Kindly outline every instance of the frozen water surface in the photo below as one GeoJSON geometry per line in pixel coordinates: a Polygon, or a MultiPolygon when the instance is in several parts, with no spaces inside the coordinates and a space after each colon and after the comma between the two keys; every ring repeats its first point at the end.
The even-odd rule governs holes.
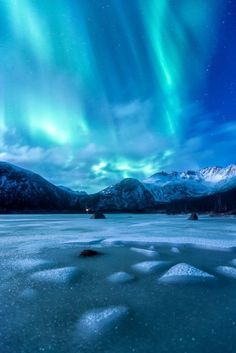
{"type": "Polygon", "coordinates": [[[45,246],[51,246],[55,245],[55,235],[58,243],[80,242],[85,244],[94,240],[105,241],[110,241],[109,245],[118,241],[125,243],[133,244],[137,247],[143,244],[152,244],[156,242],[169,243],[175,246],[178,244],[192,244],[210,248],[227,248],[236,247],[236,241],[235,234],[236,222],[235,217],[230,218],[201,216],[199,222],[186,222],[186,215],[181,216],[149,215],[133,215],[131,216],[118,214],[120,215],[108,215],[107,218],[98,222],[91,222],[88,215],[28,215],[24,216],[14,215],[4,215],[0,216],[0,225],[1,243],[4,242],[4,246],[12,247],[20,245],[21,252],[26,250],[30,253],[40,251],[45,246]]]}
{"type": "Polygon", "coordinates": [[[59,353],[156,353],[236,353],[236,281],[226,279],[236,271],[236,219],[232,217],[214,217],[200,216],[199,222],[188,222],[186,216],[144,215],[107,215],[107,219],[96,222],[90,220],[88,215],[0,215],[0,222],[0,353],[30,353],[34,352],[59,353]],[[102,255],[91,258],[81,258],[79,255],[82,249],[98,248],[102,255]],[[158,281],[162,278],[189,280],[176,285],[165,285],[158,281]],[[197,279],[205,278],[205,283],[198,282],[188,286],[188,282],[197,279]],[[121,283],[128,276],[135,278],[125,283],[121,283]],[[216,280],[211,282],[212,274],[216,280]]]}
{"type": "Polygon", "coordinates": [[[28,299],[30,300],[35,299],[36,295],[37,295],[37,291],[31,288],[27,288],[23,290],[20,294],[20,298],[24,299],[28,299]]]}

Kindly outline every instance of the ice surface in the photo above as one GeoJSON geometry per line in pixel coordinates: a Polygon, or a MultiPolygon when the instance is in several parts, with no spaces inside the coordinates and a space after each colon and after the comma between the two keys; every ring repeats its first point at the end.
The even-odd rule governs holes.
{"type": "Polygon", "coordinates": [[[158,255],[158,252],[153,250],[144,249],[140,248],[133,247],[129,248],[133,251],[146,256],[149,257],[154,257],[158,255]]]}
{"type": "Polygon", "coordinates": [[[74,279],[78,273],[78,269],[75,267],[63,267],[65,268],[61,268],[46,270],[33,273],[30,277],[33,281],[34,280],[42,282],[57,283],[64,284],[62,283],[67,283],[74,279]]]}
{"type": "Polygon", "coordinates": [[[218,273],[227,277],[234,278],[236,279],[236,269],[232,267],[228,266],[218,266],[217,269],[216,269],[218,273]]]}
{"type": "Polygon", "coordinates": [[[107,280],[112,283],[125,283],[130,281],[134,279],[134,276],[126,272],[117,272],[113,274],[111,274],[111,275],[107,277],[107,280]]]}
{"type": "Polygon", "coordinates": [[[170,268],[159,280],[159,282],[164,283],[169,283],[198,282],[204,280],[211,280],[216,278],[214,276],[195,267],[185,263],[180,263],[170,268]]]}
{"type": "Polygon", "coordinates": [[[132,247],[145,247],[156,244],[170,244],[176,247],[183,244],[189,244],[194,245],[200,248],[205,248],[214,250],[231,249],[236,246],[236,226],[235,217],[215,217],[201,216],[201,222],[191,223],[191,226],[187,221],[185,215],[170,216],[162,215],[131,215],[117,214],[109,216],[109,220],[103,224],[101,223],[92,222],[87,215],[0,215],[0,227],[3,231],[0,236],[0,249],[11,249],[13,244],[19,254],[25,253],[31,255],[39,252],[46,248],[64,247],[71,242],[78,242],[83,243],[96,241],[102,245],[124,245],[128,244],[132,247]],[[140,227],[139,224],[144,224],[144,227],[140,227]]]}
{"type": "Polygon", "coordinates": [[[99,308],[89,311],[82,315],[78,322],[76,327],[76,331],[78,335],[84,338],[93,338],[101,335],[112,329],[116,328],[118,323],[127,316],[129,311],[128,307],[120,305],[121,306],[113,306],[105,308],[99,308]]]}
{"type": "MultiPolygon", "coordinates": [[[[171,261],[164,271],[177,262],[193,265],[210,273],[216,273],[216,266],[222,264],[234,267],[231,260],[235,257],[236,239],[236,223],[234,217],[213,217],[201,216],[201,222],[194,224],[187,222],[185,215],[172,216],[139,214],[130,216],[125,214],[111,214],[104,224],[91,221],[88,215],[0,215],[0,267],[1,279],[0,284],[1,310],[0,331],[1,335],[0,352],[7,353],[19,352],[88,353],[100,352],[113,353],[125,353],[133,350],[140,353],[154,352],[231,353],[235,351],[235,280],[229,281],[226,287],[219,274],[219,280],[214,288],[199,285],[189,286],[181,285],[169,286],[157,282],[161,274],[145,275],[139,274],[131,266],[144,262],[162,260],[171,261]],[[110,285],[106,278],[118,271],[134,274],[137,279],[125,285],[110,285]],[[93,246],[109,246],[102,250],[104,256],[98,257],[91,261],[83,261],[78,255],[81,250],[93,246]],[[130,309],[130,314],[104,314],[107,320],[97,319],[109,308],[116,308],[120,305],[130,309]],[[159,250],[159,257],[145,257],[142,252],[129,251],[131,247],[147,250],[159,250]],[[91,312],[96,319],[94,325],[90,325],[87,321],[91,312]],[[173,253],[171,247],[180,248],[180,254],[173,253]],[[49,262],[44,265],[31,260],[44,260],[49,262]],[[218,250],[231,250],[220,255],[218,250]],[[77,339],[74,343],[75,326],[77,339]],[[19,268],[29,268],[30,272],[19,268]],[[97,337],[94,341],[87,337],[97,337]],[[76,279],[67,284],[70,279],[76,279]]],[[[186,279],[191,282],[191,277],[183,273],[183,277],[174,275],[174,279],[186,279]]],[[[193,277],[194,281],[200,277],[193,277]]]]}
{"type": "Polygon", "coordinates": [[[145,261],[143,262],[137,263],[133,265],[132,264],[132,269],[140,273],[149,273],[154,272],[167,266],[170,263],[167,261],[145,261]]]}

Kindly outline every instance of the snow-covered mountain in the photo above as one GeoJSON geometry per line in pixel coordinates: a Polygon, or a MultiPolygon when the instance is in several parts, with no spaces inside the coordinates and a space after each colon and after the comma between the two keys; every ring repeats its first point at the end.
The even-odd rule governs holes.
{"type": "Polygon", "coordinates": [[[127,211],[130,210],[142,210],[146,208],[154,207],[155,201],[151,193],[145,188],[144,184],[136,179],[130,178],[125,178],[121,182],[109,187],[94,195],[91,195],[91,200],[89,208],[112,210],[120,211],[119,210],[127,211]]]}
{"type": "Polygon", "coordinates": [[[169,173],[161,172],[153,175],[142,182],[136,179],[128,178],[95,194],[87,195],[86,193],[76,192],[65,187],[58,187],[49,182],[37,174],[5,162],[0,162],[0,212],[10,212],[14,211],[23,212],[51,212],[49,211],[85,212],[88,208],[90,211],[101,210],[109,212],[129,212],[133,211],[144,212],[161,210],[165,212],[185,212],[192,210],[206,212],[212,211],[221,212],[235,211],[236,207],[236,166],[232,165],[225,168],[213,167],[205,168],[198,171],[175,172],[169,173]]]}
{"type": "Polygon", "coordinates": [[[211,167],[200,169],[199,173],[204,180],[209,182],[216,183],[223,181],[227,181],[232,178],[235,177],[236,177],[236,165],[232,164],[224,168],[220,167],[211,167]]]}
{"type": "Polygon", "coordinates": [[[210,167],[201,169],[197,171],[174,172],[170,173],[161,172],[157,173],[143,181],[143,185],[149,190],[157,202],[168,202],[185,198],[198,197],[205,195],[209,195],[218,192],[225,191],[235,186],[236,188],[236,165],[231,165],[225,168],[217,167],[210,167]]]}
{"type": "Polygon", "coordinates": [[[229,200],[230,210],[236,208],[236,200],[232,199],[233,192],[230,190],[236,190],[236,165],[231,165],[225,168],[212,167],[201,169],[197,171],[173,172],[169,173],[161,172],[155,174],[141,182],[136,179],[128,178],[93,195],[90,195],[86,200],[86,207],[93,209],[98,209],[106,211],[126,211],[130,210],[135,211],[150,210],[154,209],[158,210],[168,210],[170,206],[174,209],[177,202],[178,211],[191,209],[192,199],[197,201],[193,203],[198,208],[204,210],[200,203],[207,199],[207,210],[228,210],[227,200],[229,200]],[[222,203],[220,198],[223,193],[224,202],[222,203]]]}

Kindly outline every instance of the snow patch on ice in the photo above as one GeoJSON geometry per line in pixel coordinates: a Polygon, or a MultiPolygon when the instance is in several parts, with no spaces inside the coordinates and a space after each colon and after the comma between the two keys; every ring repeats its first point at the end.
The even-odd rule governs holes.
{"type": "MultiPolygon", "coordinates": [[[[134,236],[129,233],[121,234],[117,237],[107,238],[101,242],[101,245],[106,246],[128,246],[136,248],[138,246],[144,247],[149,246],[154,244],[159,246],[161,245],[180,246],[186,245],[194,247],[198,249],[203,249],[217,251],[232,251],[234,246],[236,248],[236,239],[229,239],[221,237],[222,238],[206,238],[208,235],[209,237],[213,234],[206,233],[206,237],[202,237],[202,232],[198,234],[199,228],[196,231],[197,236],[176,236],[178,235],[169,236],[153,235],[151,230],[148,236],[144,236],[139,234],[134,236]]],[[[180,229],[180,232],[185,232],[185,230],[180,229]]],[[[214,234],[218,231],[215,229],[214,234]]],[[[191,227],[191,231],[193,234],[193,230],[191,227]]]]}
{"type": "Polygon", "coordinates": [[[75,267],[63,267],[65,268],[60,268],[47,270],[36,272],[30,276],[31,279],[36,281],[52,283],[57,283],[62,284],[67,283],[74,279],[78,273],[78,269],[75,267]]]}
{"type": "Polygon", "coordinates": [[[195,267],[185,263],[180,263],[170,268],[159,280],[160,283],[181,283],[196,282],[215,279],[215,276],[214,276],[195,267]]]}
{"type": "Polygon", "coordinates": [[[82,315],[78,322],[76,326],[76,331],[81,337],[86,338],[94,338],[103,334],[112,329],[117,329],[117,324],[123,319],[127,316],[129,311],[127,307],[122,305],[118,306],[113,306],[105,308],[99,308],[89,311],[82,315]]]}
{"type": "Polygon", "coordinates": [[[148,257],[154,257],[158,255],[159,253],[157,251],[145,249],[133,247],[132,247],[129,249],[135,252],[139,253],[148,257]]]}
{"type": "Polygon", "coordinates": [[[132,269],[140,273],[151,273],[163,268],[169,264],[169,262],[167,261],[146,261],[142,262],[132,265],[132,269]]]}
{"type": "Polygon", "coordinates": [[[103,239],[105,240],[101,241],[101,244],[100,242],[101,246],[108,247],[112,246],[113,247],[122,247],[126,245],[128,245],[122,241],[124,240],[114,240],[111,238],[106,238],[108,239],[103,239]]]}
{"type": "Polygon", "coordinates": [[[134,276],[126,272],[117,272],[107,277],[107,280],[112,283],[125,283],[130,281],[134,279],[134,276]]]}
{"type": "Polygon", "coordinates": [[[100,244],[104,239],[105,238],[97,239],[92,238],[86,237],[88,238],[77,240],[79,239],[73,239],[65,241],[62,241],[62,244],[66,244],[64,245],[70,244],[68,245],[73,244],[71,245],[77,244],[79,246],[92,245],[96,245],[96,244],[100,245],[100,244]]]}
{"type": "Polygon", "coordinates": [[[232,267],[228,266],[218,266],[216,269],[218,273],[225,276],[225,277],[234,278],[236,279],[236,269],[232,267]]]}

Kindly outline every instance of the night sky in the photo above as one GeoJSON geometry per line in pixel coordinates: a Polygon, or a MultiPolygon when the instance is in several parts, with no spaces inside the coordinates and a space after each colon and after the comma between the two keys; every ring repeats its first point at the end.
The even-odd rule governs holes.
{"type": "Polygon", "coordinates": [[[194,169],[212,165],[225,165],[235,163],[236,139],[236,1],[230,0],[16,0],[0,0],[0,160],[8,161],[39,173],[54,183],[92,192],[116,182],[125,177],[134,177],[141,180],[158,171],[194,169]]]}

